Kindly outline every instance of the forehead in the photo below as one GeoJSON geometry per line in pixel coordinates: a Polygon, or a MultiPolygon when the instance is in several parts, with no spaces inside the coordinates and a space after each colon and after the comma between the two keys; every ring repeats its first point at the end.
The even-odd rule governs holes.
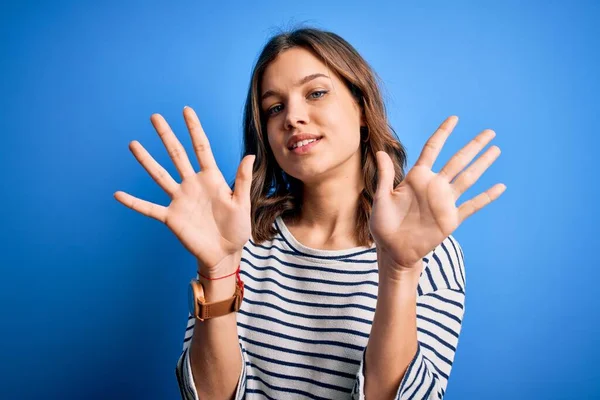
{"type": "Polygon", "coordinates": [[[263,74],[262,83],[262,90],[291,86],[298,82],[301,79],[308,75],[318,73],[322,73],[334,79],[334,74],[327,68],[325,64],[310,51],[300,47],[297,47],[287,50],[277,56],[266,68],[263,74]]]}

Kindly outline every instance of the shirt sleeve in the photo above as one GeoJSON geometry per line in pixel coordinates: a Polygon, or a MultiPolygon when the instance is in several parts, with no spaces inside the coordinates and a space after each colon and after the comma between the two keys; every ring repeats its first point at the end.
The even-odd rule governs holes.
{"type": "MultiPolygon", "coordinates": [[[[420,297],[417,303],[417,331],[418,345],[416,354],[410,363],[396,393],[395,400],[420,399],[442,399],[445,393],[458,341],[464,308],[464,293],[453,289],[442,289],[420,297]]],[[[352,400],[365,400],[364,389],[364,374],[366,346],[363,355],[352,393],[352,400]]]]}
{"type": "MultiPolygon", "coordinates": [[[[189,354],[194,325],[195,325],[195,318],[188,313],[188,321],[183,344],[183,350],[177,362],[175,371],[182,399],[187,400],[199,400],[193,377],[189,354]]],[[[244,398],[246,386],[246,365],[249,364],[241,342],[239,342],[242,365],[234,399],[241,400],[244,398]]]]}
{"type": "MultiPolygon", "coordinates": [[[[417,334],[418,344],[416,353],[409,365],[396,393],[395,400],[422,399],[442,399],[446,390],[457,346],[464,313],[465,295],[464,288],[465,279],[455,279],[456,284],[441,286],[426,294],[417,297],[417,334]]],[[[364,389],[364,382],[366,346],[363,352],[362,359],[352,392],[352,400],[365,400],[364,389]]],[[[457,263],[451,262],[449,256],[445,262],[443,257],[436,257],[436,261],[441,261],[441,267],[464,268],[462,251],[455,251],[457,263]]],[[[446,281],[452,282],[451,278],[446,281]]]]}

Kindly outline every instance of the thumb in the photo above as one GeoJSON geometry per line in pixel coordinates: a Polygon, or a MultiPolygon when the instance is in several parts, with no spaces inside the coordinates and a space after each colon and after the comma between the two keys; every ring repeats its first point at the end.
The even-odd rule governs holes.
{"type": "Polygon", "coordinates": [[[256,156],[254,155],[246,155],[241,162],[238,168],[236,176],[234,192],[233,196],[239,202],[243,204],[250,201],[250,194],[251,188],[253,167],[256,156]]]}
{"type": "Polygon", "coordinates": [[[376,153],[378,176],[378,180],[376,194],[374,194],[378,197],[385,197],[389,195],[393,190],[395,172],[393,163],[389,155],[384,151],[379,151],[376,153]]]}

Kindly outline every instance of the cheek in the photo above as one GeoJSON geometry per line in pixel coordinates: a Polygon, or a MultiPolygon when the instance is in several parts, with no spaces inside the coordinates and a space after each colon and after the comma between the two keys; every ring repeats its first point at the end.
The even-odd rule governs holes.
{"type": "Polygon", "coordinates": [[[269,134],[267,137],[267,143],[273,154],[275,158],[275,161],[280,165],[281,165],[283,149],[283,144],[281,140],[278,136],[273,134],[269,134]]]}
{"type": "Polygon", "coordinates": [[[352,119],[352,116],[348,115],[340,115],[334,116],[331,114],[328,119],[327,124],[327,131],[330,132],[332,137],[343,147],[351,146],[353,148],[360,145],[360,124],[352,119]]]}
{"type": "Polygon", "coordinates": [[[340,104],[336,102],[331,104],[323,113],[320,113],[320,119],[323,125],[328,127],[330,130],[334,131],[336,135],[342,135],[348,137],[356,134],[360,137],[360,121],[356,116],[356,112],[348,105],[340,104]]]}
{"type": "Polygon", "coordinates": [[[271,148],[274,153],[278,152],[280,149],[281,144],[280,142],[279,144],[280,140],[275,134],[268,134],[267,136],[268,142],[268,144],[271,148]]]}
{"type": "Polygon", "coordinates": [[[281,136],[276,127],[276,124],[273,118],[269,118],[266,123],[265,126],[267,133],[267,137],[269,145],[274,149],[276,148],[281,140],[281,136]]]}

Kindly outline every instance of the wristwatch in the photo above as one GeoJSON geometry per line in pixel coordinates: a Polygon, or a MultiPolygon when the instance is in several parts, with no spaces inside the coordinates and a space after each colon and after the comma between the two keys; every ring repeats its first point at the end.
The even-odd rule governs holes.
{"type": "Polygon", "coordinates": [[[230,298],[221,301],[206,303],[204,293],[204,289],[202,283],[197,279],[192,279],[189,284],[188,289],[188,305],[190,314],[200,321],[225,315],[239,310],[243,299],[244,285],[243,281],[238,277],[236,277],[236,289],[234,295],[230,298]]]}

